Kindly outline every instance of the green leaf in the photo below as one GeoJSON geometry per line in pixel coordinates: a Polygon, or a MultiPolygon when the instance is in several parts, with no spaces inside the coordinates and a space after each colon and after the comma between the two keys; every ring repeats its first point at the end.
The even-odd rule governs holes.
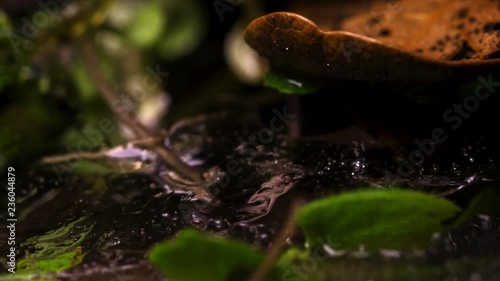
{"type": "Polygon", "coordinates": [[[288,249],[283,253],[282,253],[278,261],[278,264],[282,266],[283,268],[290,267],[294,262],[298,261],[302,261],[307,258],[308,258],[310,253],[305,249],[301,249],[294,247],[292,247],[288,249]]]}
{"type": "Polygon", "coordinates": [[[131,22],[126,33],[126,37],[132,42],[141,48],[146,48],[151,46],[159,40],[165,27],[165,17],[163,11],[163,7],[160,1],[151,1],[143,5],[141,9],[137,13],[131,22]]]}
{"type": "Polygon", "coordinates": [[[325,243],[335,249],[356,249],[363,244],[366,250],[374,250],[382,248],[389,249],[411,249],[425,247],[433,233],[445,230],[444,222],[455,217],[461,209],[449,201],[432,195],[414,191],[397,189],[382,190],[378,189],[363,189],[357,191],[341,194],[314,202],[304,207],[299,214],[299,223],[306,235],[308,246],[317,246],[325,243]]]}
{"type": "Polygon", "coordinates": [[[264,258],[262,254],[250,246],[241,242],[233,241],[217,237],[213,237],[191,229],[184,230],[173,240],[162,243],[153,248],[149,256],[150,261],[156,266],[161,269],[163,273],[167,278],[180,281],[213,281],[238,280],[245,280],[238,273],[248,275],[260,265],[264,258]]]}
{"type": "Polygon", "coordinates": [[[181,1],[167,1],[167,29],[158,45],[159,56],[169,60],[180,58],[192,52],[203,40],[207,31],[207,21],[206,16],[203,11],[203,7],[201,6],[199,1],[193,0],[185,0],[181,1]]]}
{"type": "Polygon", "coordinates": [[[486,215],[491,215],[500,216],[500,205],[497,203],[500,202],[500,187],[488,187],[475,196],[461,215],[456,221],[454,225],[458,226],[469,221],[477,215],[481,214],[486,215]]]}
{"type": "Polygon", "coordinates": [[[271,88],[275,89],[282,93],[289,94],[307,94],[312,93],[321,89],[323,85],[319,82],[304,78],[299,79],[291,75],[285,74],[281,72],[274,70],[270,70],[266,75],[264,79],[264,85],[271,88]]]}

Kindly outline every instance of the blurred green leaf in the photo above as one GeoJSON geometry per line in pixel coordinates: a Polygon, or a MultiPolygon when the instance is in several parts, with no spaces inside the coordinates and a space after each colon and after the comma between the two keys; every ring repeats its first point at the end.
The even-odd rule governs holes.
{"type": "Polygon", "coordinates": [[[99,98],[98,93],[93,83],[90,78],[89,74],[87,70],[81,61],[76,61],[71,69],[71,77],[75,84],[76,89],[78,90],[79,96],[84,102],[88,102],[94,99],[99,98]]]}
{"type": "Polygon", "coordinates": [[[294,247],[287,249],[280,257],[278,261],[278,265],[280,265],[285,268],[286,267],[288,267],[295,262],[298,261],[304,260],[305,258],[309,257],[309,253],[307,250],[294,247]]]}
{"type": "Polygon", "coordinates": [[[432,195],[409,190],[391,189],[384,190],[374,189],[356,191],[333,196],[312,203],[304,207],[299,213],[299,223],[306,235],[308,246],[315,246],[326,243],[335,249],[356,249],[362,244],[367,250],[386,249],[412,249],[425,247],[434,232],[442,231],[446,228],[443,223],[460,213],[460,208],[449,201],[432,195]]]}
{"type": "MultiPolygon", "coordinates": [[[[262,254],[250,246],[241,242],[233,241],[217,237],[212,237],[192,229],[184,230],[173,240],[162,243],[153,248],[149,256],[150,261],[156,266],[161,269],[163,273],[167,278],[180,281],[211,281],[244,280],[241,278],[236,278],[248,275],[260,265],[264,258],[262,254]]],[[[276,269],[273,275],[275,278],[279,276],[276,269]]]]}
{"type": "Polygon", "coordinates": [[[164,30],[166,22],[164,12],[163,13],[164,8],[161,1],[150,1],[145,3],[133,18],[126,32],[126,37],[140,48],[149,48],[159,40],[164,30]]]}
{"type": "MultiPolygon", "coordinates": [[[[0,112],[0,120],[6,120],[0,130],[0,154],[3,155],[5,162],[22,161],[45,154],[53,152],[59,143],[59,136],[69,125],[72,120],[64,110],[60,108],[52,96],[40,96],[35,94],[25,95],[19,94],[14,102],[0,112]]],[[[26,92],[33,93],[34,91],[28,84],[27,87],[18,86],[20,91],[23,89],[32,89],[26,92]]]]}
{"type": "Polygon", "coordinates": [[[500,188],[493,186],[494,187],[489,187],[483,190],[473,198],[459,218],[456,220],[455,225],[459,225],[467,222],[477,215],[483,214],[484,215],[491,215],[500,216],[500,204],[499,206],[500,198],[500,188]]]}
{"type": "Polygon", "coordinates": [[[186,55],[193,51],[203,40],[207,31],[207,22],[208,20],[199,1],[193,0],[186,0],[182,1],[167,1],[167,29],[162,39],[159,43],[158,48],[159,55],[164,58],[169,60],[178,58],[186,55]]]}
{"type": "MultiPolygon", "coordinates": [[[[0,90],[12,83],[16,80],[19,72],[20,67],[18,62],[15,57],[19,50],[15,50],[11,42],[13,34],[12,26],[9,19],[5,13],[0,10],[0,90]]],[[[23,55],[20,52],[19,55],[23,55]]]]}

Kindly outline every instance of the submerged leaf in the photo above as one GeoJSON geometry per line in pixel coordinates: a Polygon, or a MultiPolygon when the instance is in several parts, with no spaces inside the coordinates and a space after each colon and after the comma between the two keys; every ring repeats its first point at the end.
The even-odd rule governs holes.
{"type": "Polygon", "coordinates": [[[304,207],[299,214],[299,223],[306,235],[307,243],[311,246],[317,246],[325,243],[335,249],[357,249],[361,244],[368,250],[374,250],[382,248],[389,249],[403,249],[424,248],[434,232],[445,230],[444,222],[455,217],[461,209],[449,201],[429,194],[414,191],[395,189],[388,190],[359,190],[330,197],[310,204],[304,207]]]}
{"type": "Polygon", "coordinates": [[[58,229],[51,231],[39,236],[35,236],[26,240],[20,245],[26,247],[31,247],[36,250],[29,253],[18,261],[17,266],[18,269],[16,274],[25,274],[58,273],[73,267],[81,263],[86,254],[83,250],[82,244],[93,229],[93,225],[89,225],[85,224],[87,218],[83,217],[58,229]]]}
{"type": "Polygon", "coordinates": [[[457,220],[454,225],[460,225],[469,221],[473,219],[477,215],[492,215],[500,217],[500,205],[497,203],[500,202],[500,188],[496,187],[490,187],[483,190],[478,194],[474,197],[465,210],[457,220]]]}

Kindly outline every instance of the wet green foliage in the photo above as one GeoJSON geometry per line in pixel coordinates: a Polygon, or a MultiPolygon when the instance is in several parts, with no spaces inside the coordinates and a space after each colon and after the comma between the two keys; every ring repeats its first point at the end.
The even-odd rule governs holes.
{"type": "MultiPolygon", "coordinates": [[[[172,279],[182,281],[215,281],[238,280],[247,276],[257,268],[262,262],[264,258],[263,254],[250,246],[244,243],[207,235],[191,229],[181,231],[175,239],[160,244],[153,248],[149,256],[150,261],[156,266],[161,269],[165,276],[172,279]]],[[[279,270],[275,269],[274,275],[276,277],[279,270]]]]}
{"type": "Polygon", "coordinates": [[[143,5],[134,17],[127,28],[126,37],[133,43],[140,47],[150,47],[160,39],[165,27],[165,18],[163,14],[161,2],[158,1],[154,2],[150,2],[143,5]]]}
{"type": "Polygon", "coordinates": [[[299,215],[299,222],[306,235],[308,245],[312,247],[326,243],[334,249],[358,249],[362,244],[365,249],[370,251],[378,249],[395,249],[399,250],[425,248],[433,233],[442,231],[446,229],[445,222],[453,218],[460,212],[460,208],[449,201],[432,195],[414,191],[393,189],[385,190],[359,190],[329,197],[312,203],[303,208],[299,215]]]}

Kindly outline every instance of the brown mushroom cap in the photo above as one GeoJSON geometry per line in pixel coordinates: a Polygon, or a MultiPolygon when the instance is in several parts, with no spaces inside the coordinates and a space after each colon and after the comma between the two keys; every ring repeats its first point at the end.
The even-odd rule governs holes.
{"type": "Polygon", "coordinates": [[[482,73],[500,70],[500,28],[495,20],[500,22],[500,2],[487,0],[441,1],[428,1],[405,1],[414,3],[393,16],[390,21],[369,30],[368,34],[359,35],[355,33],[359,26],[367,26],[374,20],[372,15],[359,15],[345,19],[339,23],[341,31],[323,31],[313,22],[300,15],[288,12],[279,12],[266,15],[256,19],[250,23],[245,32],[245,38],[248,44],[260,54],[270,59],[273,65],[286,69],[294,69],[301,72],[331,80],[359,80],[375,82],[408,83],[424,83],[447,82],[465,78],[473,78],[482,73]],[[421,11],[426,2],[428,7],[426,13],[421,11]],[[475,21],[469,20],[476,17],[475,21]]]}

